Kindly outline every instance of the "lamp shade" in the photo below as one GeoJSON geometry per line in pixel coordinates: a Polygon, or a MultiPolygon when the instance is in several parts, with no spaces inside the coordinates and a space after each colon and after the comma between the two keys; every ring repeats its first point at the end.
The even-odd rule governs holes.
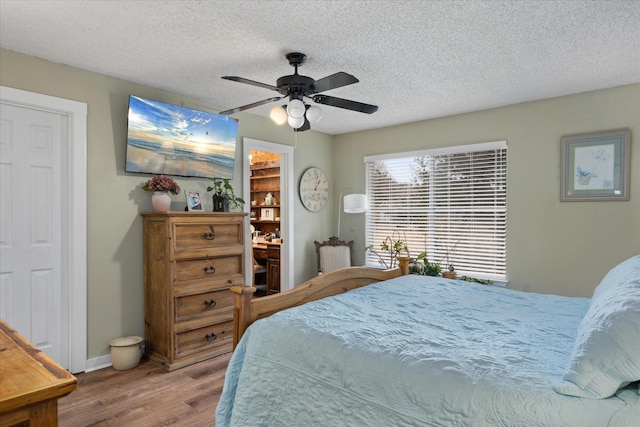
{"type": "Polygon", "coordinates": [[[323,114],[322,109],[316,106],[310,106],[306,112],[306,116],[310,123],[313,124],[317,123],[322,117],[323,114]]]}
{"type": "Polygon", "coordinates": [[[299,128],[303,125],[305,120],[304,117],[295,117],[289,116],[288,121],[289,126],[295,129],[299,128]]]}
{"type": "Polygon", "coordinates": [[[344,200],[343,204],[345,213],[351,213],[353,214],[366,212],[367,208],[367,198],[365,194],[349,194],[344,196],[344,200]]]}
{"type": "Polygon", "coordinates": [[[281,125],[287,122],[288,116],[286,110],[280,105],[273,107],[270,112],[270,117],[276,124],[281,125]]]}
{"type": "Polygon", "coordinates": [[[304,116],[306,109],[304,103],[298,99],[294,99],[290,101],[290,102],[287,106],[287,112],[290,117],[296,118],[300,118],[304,116]]]}

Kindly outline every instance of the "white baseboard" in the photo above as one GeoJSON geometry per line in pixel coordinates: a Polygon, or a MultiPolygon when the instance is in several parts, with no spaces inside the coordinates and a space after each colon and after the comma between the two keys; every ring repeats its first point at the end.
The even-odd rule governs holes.
{"type": "Polygon", "coordinates": [[[86,365],[86,373],[106,368],[112,366],[111,355],[107,353],[107,355],[100,356],[92,359],[88,359],[86,365]]]}

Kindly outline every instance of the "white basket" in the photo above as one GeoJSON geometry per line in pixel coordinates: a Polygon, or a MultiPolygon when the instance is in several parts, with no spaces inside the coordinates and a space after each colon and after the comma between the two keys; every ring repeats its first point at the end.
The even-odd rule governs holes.
{"type": "Polygon", "coordinates": [[[141,356],[141,345],[144,338],[137,336],[129,336],[114,339],[109,342],[111,349],[111,357],[112,367],[117,370],[128,370],[136,367],[139,363],[141,356]]]}

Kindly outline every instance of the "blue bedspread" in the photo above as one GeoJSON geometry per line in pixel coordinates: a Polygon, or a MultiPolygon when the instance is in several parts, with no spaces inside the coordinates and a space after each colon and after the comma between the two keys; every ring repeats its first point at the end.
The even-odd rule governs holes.
{"type": "Polygon", "coordinates": [[[227,371],[223,393],[216,412],[216,426],[542,426],[607,426],[613,417],[624,421],[624,402],[620,397],[598,400],[570,397],[555,393],[550,386],[561,381],[572,348],[578,324],[589,306],[589,299],[527,293],[488,286],[410,275],[372,285],[284,311],[254,323],[246,332],[234,353],[227,371]]]}

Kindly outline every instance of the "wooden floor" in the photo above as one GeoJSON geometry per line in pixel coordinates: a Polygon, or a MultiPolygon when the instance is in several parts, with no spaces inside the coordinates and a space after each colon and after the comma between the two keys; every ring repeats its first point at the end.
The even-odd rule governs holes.
{"type": "Polygon", "coordinates": [[[117,371],[111,367],[88,373],[77,374],[78,385],[76,390],[69,395],[59,400],[59,427],[109,426],[215,426],[215,409],[221,393],[226,369],[231,353],[174,371],[170,373],[143,359],[138,367],[127,371],[117,371]]]}

